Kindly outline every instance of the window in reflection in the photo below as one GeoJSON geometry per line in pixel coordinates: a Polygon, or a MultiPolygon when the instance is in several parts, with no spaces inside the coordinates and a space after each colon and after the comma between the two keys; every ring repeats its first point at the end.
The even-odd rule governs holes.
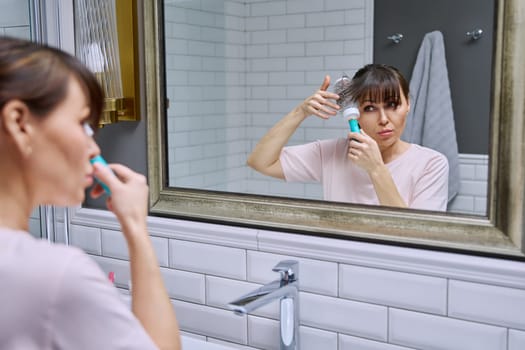
{"type": "MultiPolygon", "coordinates": [[[[345,0],[309,2],[308,7],[301,1],[168,1],[164,2],[166,93],[170,101],[167,117],[167,130],[169,186],[187,188],[312,199],[322,199],[322,186],[318,184],[288,183],[262,175],[246,166],[246,159],[258,141],[272,126],[301,101],[317,89],[327,73],[335,80],[343,71],[351,76],[364,64],[372,62],[373,9],[371,1],[351,2],[345,0]]],[[[455,212],[486,216],[486,193],[488,177],[488,155],[460,155],[461,171],[466,183],[448,209],[455,212]]],[[[342,117],[336,117],[326,121],[309,117],[293,135],[289,145],[300,144],[321,139],[344,137],[347,133],[348,124],[342,117]]]]}

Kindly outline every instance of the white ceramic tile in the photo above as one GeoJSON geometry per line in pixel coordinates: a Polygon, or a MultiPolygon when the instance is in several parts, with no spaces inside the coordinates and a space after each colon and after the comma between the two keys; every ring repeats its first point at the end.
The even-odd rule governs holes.
{"type": "Polygon", "coordinates": [[[30,217],[36,219],[40,219],[40,206],[36,206],[38,207],[35,207],[32,211],[30,215],[30,217]]]}
{"type": "Polygon", "coordinates": [[[129,260],[128,248],[125,240],[121,232],[111,230],[107,230],[103,229],[101,237],[102,245],[102,254],[103,256],[116,258],[129,260]]]}
{"type": "MultiPolygon", "coordinates": [[[[248,316],[248,333],[249,345],[259,348],[271,350],[279,350],[280,340],[279,321],[253,316],[248,316]]],[[[337,334],[333,332],[330,332],[304,326],[300,326],[299,332],[300,350],[337,350],[337,334]]]]}
{"type": "Polygon", "coordinates": [[[453,317],[515,328],[525,330],[525,289],[517,289],[451,280],[449,283],[449,316],[453,317]]]}
{"type": "Polygon", "coordinates": [[[477,214],[478,212],[478,215],[485,215],[485,214],[487,210],[487,198],[485,197],[475,197],[474,200],[474,209],[477,214]]]}
{"type": "MultiPolygon", "coordinates": [[[[58,243],[66,244],[66,233],[64,227],[64,223],[62,222],[57,222],[56,225],[55,237],[55,242],[58,243]]],[[[71,245],[71,233],[69,233],[69,242],[71,245]]],[[[44,232],[41,233],[44,235],[44,232]]],[[[46,229],[42,230],[43,231],[46,229]]]]}
{"type": "Polygon", "coordinates": [[[27,26],[15,27],[10,27],[4,28],[4,31],[5,35],[22,39],[29,40],[31,39],[31,32],[30,27],[28,24],[27,26]]]}
{"type": "Polygon", "coordinates": [[[13,26],[27,25],[30,23],[28,1],[10,0],[2,0],[2,11],[0,11],[0,27],[13,26]]]}
{"type": "Polygon", "coordinates": [[[114,272],[115,278],[115,286],[123,288],[128,288],[130,279],[130,273],[129,262],[121,260],[103,257],[102,256],[90,255],[98,264],[104,272],[107,277],[110,272],[114,272]]]}
{"type": "Polygon", "coordinates": [[[227,308],[228,303],[260,287],[262,285],[242,281],[210,276],[206,276],[206,297],[207,305],[223,308],[227,308]]]}
{"type": "Polygon", "coordinates": [[[260,283],[266,283],[279,278],[279,274],[272,271],[273,267],[281,260],[297,260],[299,263],[299,281],[300,289],[306,291],[334,296],[337,296],[337,264],[318,260],[307,259],[290,256],[253,251],[248,251],[247,259],[248,263],[247,277],[249,281],[260,283]]]}
{"type": "Polygon", "coordinates": [[[509,339],[508,350],[521,350],[525,349],[525,332],[511,329],[509,329],[509,333],[508,338],[509,339]]]}
{"type": "Polygon", "coordinates": [[[303,350],[337,350],[338,346],[337,333],[304,326],[300,326],[299,332],[300,342],[300,349],[303,350]]]}
{"type": "Polygon", "coordinates": [[[182,349],[187,350],[236,350],[229,346],[220,345],[220,344],[211,343],[205,340],[201,340],[191,337],[181,336],[181,345],[182,349]]]}
{"type": "MultiPolygon", "coordinates": [[[[332,25],[344,25],[345,19],[345,13],[341,11],[329,12],[324,12],[320,11],[312,14],[307,14],[306,19],[306,27],[324,27],[328,22],[332,25]]],[[[320,55],[326,55],[326,53],[319,52],[320,55]]],[[[333,41],[330,46],[334,47],[339,45],[333,45],[333,41]]],[[[314,41],[313,43],[318,43],[318,41],[314,41]]]]}
{"type": "Polygon", "coordinates": [[[268,350],[279,350],[279,322],[275,320],[269,320],[269,319],[252,316],[248,316],[248,345],[268,350]]]}
{"type": "Polygon", "coordinates": [[[339,296],[344,298],[403,308],[445,315],[446,313],[447,282],[445,278],[432,277],[393,271],[350,265],[340,265],[340,271],[339,296]]]}
{"type": "Polygon", "coordinates": [[[189,338],[197,339],[201,340],[206,341],[206,336],[196,334],[188,332],[182,331],[180,331],[180,335],[189,338]]]}
{"type": "Polygon", "coordinates": [[[179,269],[209,274],[219,276],[241,279],[246,279],[246,251],[242,249],[234,248],[176,240],[170,240],[169,244],[170,256],[170,266],[179,269]]]}
{"type": "Polygon", "coordinates": [[[387,309],[386,307],[330,297],[306,293],[301,293],[300,298],[300,314],[301,324],[332,331],[374,339],[385,341],[387,337],[387,309]]]}
{"type": "Polygon", "coordinates": [[[355,337],[342,334],[339,334],[339,350],[414,350],[414,348],[411,348],[394,345],[383,342],[374,341],[362,338],[355,337]]]}
{"type": "MultiPolygon", "coordinates": [[[[272,29],[295,28],[304,28],[305,24],[305,15],[299,14],[293,14],[291,15],[271,16],[268,18],[269,22],[269,28],[272,29]]],[[[304,50],[301,54],[304,55],[304,50]]]]}
{"type": "Polygon", "coordinates": [[[170,297],[187,301],[199,303],[205,303],[205,275],[165,268],[161,268],[161,272],[163,277],[166,288],[170,297]]]}
{"type": "MultiPolygon", "coordinates": [[[[128,247],[122,232],[112,230],[102,229],[101,241],[102,243],[102,255],[116,258],[129,260],[128,247]]],[[[168,238],[150,237],[153,248],[154,249],[160,266],[168,266],[168,238]]]]}
{"type": "Polygon", "coordinates": [[[65,211],[66,211],[70,208],[57,206],[56,205],[54,213],[56,221],[61,222],[63,223],[64,221],[65,211]]]}
{"type": "MultiPolygon", "coordinates": [[[[247,282],[222,278],[210,276],[206,276],[206,304],[212,306],[229,309],[227,304],[260,287],[262,285],[247,282]]],[[[279,303],[276,301],[250,312],[252,314],[275,319],[278,319],[279,315],[279,303]]]]}
{"type": "Polygon", "coordinates": [[[470,322],[432,315],[397,309],[389,309],[389,343],[422,349],[437,350],[463,350],[467,349],[484,350],[507,350],[507,330],[501,327],[497,327],[479,323],[470,322]]]}
{"type": "Polygon", "coordinates": [[[490,284],[525,289],[524,262],[482,257],[453,253],[432,251],[423,249],[400,247],[375,243],[368,243],[314,236],[291,234],[276,231],[258,230],[259,249],[278,254],[287,254],[292,251],[299,256],[315,259],[403,272],[427,275],[446,278],[457,279],[486,284],[490,284]]]}
{"type": "Polygon", "coordinates": [[[99,228],[83,226],[75,225],[70,225],[70,244],[78,247],[89,253],[94,254],[101,255],[101,234],[99,228]]]}
{"type": "Polygon", "coordinates": [[[29,232],[32,236],[37,238],[41,238],[42,233],[41,232],[41,223],[39,218],[30,218],[29,221],[29,232]]]}
{"type": "Polygon", "coordinates": [[[343,1],[339,0],[326,0],[325,8],[328,10],[337,10],[352,9],[361,8],[365,6],[364,4],[364,0],[347,0],[343,1]]]}
{"type": "Polygon", "coordinates": [[[228,311],[211,307],[176,300],[172,300],[181,330],[208,336],[224,340],[236,342],[242,344],[247,344],[247,316],[238,316],[228,311]]]}
{"type": "Polygon", "coordinates": [[[210,343],[217,344],[229,347],[230,348],[240,350],[258,350],[255,348],[251,347],[234,343],[225,341],[222,341],[214,338],[208,337],[207,340],[210,343]]]}
{"type": "MultiPolygon", "coordinates": [[[[318,14],[323,12],[323,2],[316,0],[291,0],[293,1],[288,0],[286,3],[286,13],[306,13],[313,12],[318,14]]],[[[332,22],[324,22],[324,24],[330,23],[332,22]]]]}
{"type": "Polygon", "coordinates": [[[285,13],[286,9],[285,2],[281,1],[271,1],[267,2],[261,3],[256,3],[248,5],[250,7],[249,11],[249,15],[254,16],[264,16],[279,15],[285,13]]]}

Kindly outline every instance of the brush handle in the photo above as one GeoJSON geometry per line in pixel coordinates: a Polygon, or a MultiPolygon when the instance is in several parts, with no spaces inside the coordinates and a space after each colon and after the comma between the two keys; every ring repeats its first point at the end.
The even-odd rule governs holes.
{"type": "MultiPolygon", "coordinates": [[[[108,164],[107,163],[101,155],[99,155],[91,159],[90,160],[91,164],[99,163],[107,167],[108,167],[108,164]]],[[[107,195],[111,196],[111,192],[108,186],[97,178],[95,176],[95,179],[102,187],[107,194],[107,195]]]]}
{"type": "Polygon", "coordinates": [[[349,119],[348,121],[350,129],[350,131],[360,133],[360,128],[357,119],[349,119]]]}

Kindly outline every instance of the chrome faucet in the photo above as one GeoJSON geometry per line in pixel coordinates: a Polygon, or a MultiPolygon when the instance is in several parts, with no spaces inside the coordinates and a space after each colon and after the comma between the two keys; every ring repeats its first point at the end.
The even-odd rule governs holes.
{"type": "Polygon", "coordinates": [[[242,316],[249,313],[254,310],[275,300],[280,300],[280,350],[299,350],[299,284],[298,286],[299,267],[298,261],[290,260],[285,260],[278,263],[272,270],[280,273],[280,278],[257,289],[228,304],[234,313],[242,316]]]}

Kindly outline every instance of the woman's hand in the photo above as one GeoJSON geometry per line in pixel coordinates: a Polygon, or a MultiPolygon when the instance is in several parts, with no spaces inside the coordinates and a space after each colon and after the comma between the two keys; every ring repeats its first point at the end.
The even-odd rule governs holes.
{"type": "Polygon", "coordinates": [[[331,117],[336,115],[340,107],[333,101],[340,99],[338,95],[332,92],[327,91],[330,84],[330,76],[327,75],[318,91],[303,101],[303,103],[299,106],[305,118],[310,115],[315,115],[323,119],[327,119],[331,117]]]}
{"type": "MultiPolygon", "coordinates": [[[[148,195],[149,191],[145,176],[135,172],[123,165],[119,164],[110,164],[109,167],[113,172],[99,163],[94,163],[94,174],[98,179],[106,184],[111,189],[111,195],[106,200],[106,204],[109,210],[114,213],[121,224],[124,235],[127,232],[138,232],[134,228],[145,228],[148,211],[148,195]]],[[[104,192],[101,186],[98,184],[91,189],[91,195],[94,199],[100,197],[104,192]]]]}
{"type": "Polygon", "coordinates": [[[361,133],[349,132],[348,135],[349,143],[347,153],[347,157],[369,173],[375,171],[384,165],[380,151],[376,141],[369,136],[361,129],[361,133]]]}

